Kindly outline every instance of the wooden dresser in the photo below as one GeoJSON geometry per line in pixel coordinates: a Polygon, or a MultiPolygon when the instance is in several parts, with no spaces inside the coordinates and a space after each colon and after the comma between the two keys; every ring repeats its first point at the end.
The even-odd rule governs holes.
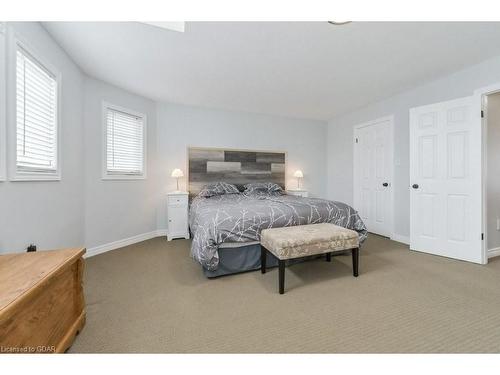
{"type": "Polygon", "coordinates": [[[76,335],[83,327],[85,323],[85,306],[82,283],[84,263],[83,256],[85,249],[64,249],[66,250],[43,251],[27,253],[0,255],[0,353],[33,353],[37,352],[56,353],[65,352],[71,345],[76,335]]]}

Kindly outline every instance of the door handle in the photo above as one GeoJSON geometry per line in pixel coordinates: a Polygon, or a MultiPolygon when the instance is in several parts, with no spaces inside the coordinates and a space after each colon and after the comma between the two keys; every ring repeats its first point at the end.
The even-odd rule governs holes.
{"type": "Polygon", "coordinates": [[[389,184],[386,182],[385,181],[382,185],[385,187],[388,187],[389,184]]]}
{"type": "Polygon", "coordinates": [[[419,187],[419,185],[417,184],[413,184],[412,187],[414,189],[418,189],[419,187]]]}

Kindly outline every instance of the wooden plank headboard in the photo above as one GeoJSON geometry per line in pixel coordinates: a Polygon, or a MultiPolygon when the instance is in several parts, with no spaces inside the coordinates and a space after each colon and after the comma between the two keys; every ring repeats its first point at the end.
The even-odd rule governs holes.
{"type": "Polygon", "coordinates": [[[286,152],[243,150],[212,148],[208,148],[188,147],[188,190],[191,197],[197,195],[206,184],[213,182],[222,181],[234,184],[241,190],[244,185],[251,182],[273,182],[278,184],[285,190],[286,152]]]}

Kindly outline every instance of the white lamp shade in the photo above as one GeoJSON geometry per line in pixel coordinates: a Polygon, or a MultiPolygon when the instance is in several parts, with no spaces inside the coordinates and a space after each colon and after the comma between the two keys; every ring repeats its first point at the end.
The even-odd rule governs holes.
{"type": "Polygon", "coordinates": [[[297,178],[303,178],[303,172],[300,170],[296,170],[298,171],[295,171],[293,176],[297,178]]]}
{"type": "Polygon", "coordinates": [[[171,177],[177,178],[185,176],[184,175],[183,173],[182,170],[178,169],[174,169],[172,172],[171,177]]]}

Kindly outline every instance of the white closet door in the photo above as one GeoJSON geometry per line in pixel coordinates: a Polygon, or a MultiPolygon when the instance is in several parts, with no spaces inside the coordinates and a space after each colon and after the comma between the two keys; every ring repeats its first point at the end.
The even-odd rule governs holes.
{"type": "Polygon", "coordinates": [[[480,115],[479,110],[473,111],[473,97],[459,99],[410,109],[410,194],[411,228],[410,249],[448,257],[480,263],[482,259],[481,227],[481,127],[477,119],[480,115]]]}
{"type": "Polygon", "coordinates": [[[355,178],[354,204],[366,226],[369,232],[389,237],[392,233],[392,203],[391,199],[392,179],[392,118],[385,118],[358,126],[355,130],[355,166],[354,170],[355,178]]]}

